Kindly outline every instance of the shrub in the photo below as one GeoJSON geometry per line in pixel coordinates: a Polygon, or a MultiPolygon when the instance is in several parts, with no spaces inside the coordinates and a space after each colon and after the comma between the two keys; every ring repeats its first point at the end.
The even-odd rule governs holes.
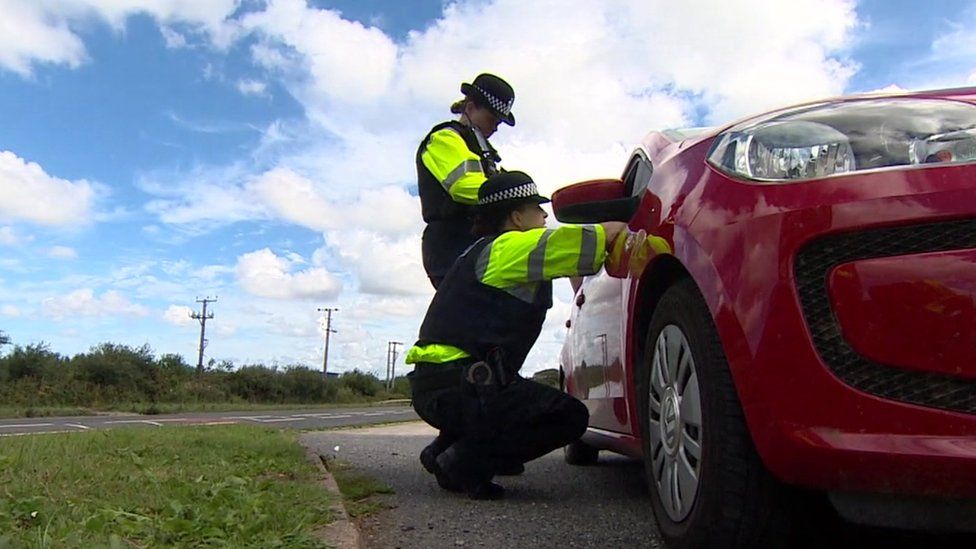
{"type": "Polygon", "coordinates": [[[281,373],[283,389],[287,400],[294,402],[327,402],[334,401],[337,395],[338,387],[324,378],[321,372],[302,366],[292,366],[281,373]]]}
{"type": "Polygon", "coordinates": [[[17,346],[6,356],[0,359],[0,379],[13,381],[25,378],[31,378],[38,380],[45,378],[54,378],[64,375],[64,369],[67,359],[49,349],[45,342],[30,344],[25,347],[17,346]]]}
{"type": "Polygon", "coordinates": [[[231,393],[251,402],[281,402],[283,394],[280,376],[277,372],[262,365],[248,365],[226,375],[228,388],[231,393]]]}
{"type": "Polygon", "coordinates": [[[346,387],[358,395],[371,397],[376,395],[382,388],[382,384],[378,378],[371,374],[365,373],[357,369],[343,374],[338,379],[340,386],[346,387]]]}

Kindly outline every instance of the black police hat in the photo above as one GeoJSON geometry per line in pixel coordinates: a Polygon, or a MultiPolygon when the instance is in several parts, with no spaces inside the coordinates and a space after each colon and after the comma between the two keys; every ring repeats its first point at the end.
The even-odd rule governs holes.
{"type": "Polygon", "coordinates": [[[481,186],[478,193],[478,206],[491,206],[496,204],[507,203],[517,204],[534,201],[539,204],[551,202],[548,198],[539,195],[536,185],[528,175],[520,171],[500,172],[488,178],[481,186]]]}
{"type": "Polygon", "coordinates": [[[472,83],[462,83],[460,90],[467,97],[473,98],[486,107],[500,120],[511,126],[515,126],[515,117],[511,111],[514,101],[514,89],[502,79],[492,74],[484,73],[477,76],[472,83]]]}

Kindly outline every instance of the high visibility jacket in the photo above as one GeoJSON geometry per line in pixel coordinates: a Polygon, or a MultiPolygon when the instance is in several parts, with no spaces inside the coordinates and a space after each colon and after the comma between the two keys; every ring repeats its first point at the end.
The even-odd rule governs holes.
{"type": "Polygon", "coordinates": [[[518,370],[540,333],[547,311],[552,305],[551,280],[561,277],[590,275],[599,270],[606,256],[606,234],[601,225],[567,225],[554,229],[534,229],[527,231],[508,231],[494,238],[482,238],[464,252],[438,288],[421,327],[418,342],[407,352],[406,363],[442,363],[470,356],[482,359],[494,348],[503,349],[507,369],[518,370]]]}
{"type": "Polygon", "coordinates": [[[497,153],[487,140],[483,138],[484,147],[473,129],[456,121],[448,121],[434,127],[423,140],[417,150],[416,163],[418,178],[418,189],[422,205],[422,214],[427,226],[423,234],[422,249],[424,266],[429,276],[443,277],[456,259],[475,239],[471,234],[474,211],[473,207],[477,202],[479,189],[485,179],[498,171],[497,164],[500,160],[497,153]]]}

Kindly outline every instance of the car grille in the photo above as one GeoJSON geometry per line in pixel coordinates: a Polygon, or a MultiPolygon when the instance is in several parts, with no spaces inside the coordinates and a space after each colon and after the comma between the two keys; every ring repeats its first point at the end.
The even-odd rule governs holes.
{"type": "Polygon", "coordinates": [[[880,257],[976,248],[976,220],[955,221],[896,227],[833,235],[816,240],[802,248],[796,258],[795,273],[804,316],[821,359],[841,380],[857,389],[884,398],[925,406],[973,414],[976,410],[976,382],[933,373],[905,371],[873,362],[858,354],[843,338],[839,324],[831,308],[827,288],[827,276],[830,269],[839,264],[857,260],[880,257]]]}

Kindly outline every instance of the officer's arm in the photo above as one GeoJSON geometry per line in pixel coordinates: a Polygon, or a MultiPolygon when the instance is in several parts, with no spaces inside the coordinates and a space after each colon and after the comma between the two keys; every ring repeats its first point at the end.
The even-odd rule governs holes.
{"type": "Polygon", "coordinates": [[[607,229],[602,225],[566,225],[555,229],[534,229],[527,231],[510,231],[502,234],[483,250],[477,265],[477,274],[483,283],[496,287],[505,288],[530,282],[538,282],[562,277],[591,275],[599,271],[607,254],[607,229]]]}
{"type": "Polygon", "coordinates": [[[462,137],[451,128],[444,128],[431,135],[420,158],[425,166],[441,184],[455,202],[471,205],[477,203],[479,189],[486,178],[483,172],[480,160],[476,154],[469,150],[462,137]]]}

